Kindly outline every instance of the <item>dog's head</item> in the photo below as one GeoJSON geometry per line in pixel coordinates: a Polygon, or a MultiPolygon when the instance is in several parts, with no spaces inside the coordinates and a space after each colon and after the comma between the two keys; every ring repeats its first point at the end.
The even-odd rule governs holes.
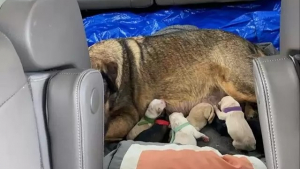
{"type": "Polygon", "coordinates": [[[122,72],[123,58],[123,48],[118,40],[106,40],[95,44],[89,47],[89,52],[91,64],[92,68],[100,71],[101,72],[104,84],[104,88],[105,116],[105,130],[106,132],[109,117],[111,109],[114,107],[114,103],[118,96],[118,91],[120,87],[121,83],[122,72]]]}
{"type": "Polygon", "coordinates": [[[168,121],[169,121],[169,116],[166,111],[166,109],[164,109],[161,114],[156,118],[158,119],[168,121]]]}
{"type": "Polygon", "coordinates": [[[221,99],[221,100],[218,104],[221,110],[223,111],[225,108],[235,106],[240,106],[240,105],[233,97],[229,96],[226,96],[221,99]]]}
{"type": "Polygon", "coordinates": [[[169,117],[171,128],[173,129],[182,124],[186,122],[187,122],[187,120],[184,116],[183,113],[177,112],[173,112],[169,117]]]}
{"type": "Polygon", "coordinates": [[[155,100],[151,101],[146,111],[145,115],[150,118],[157,118],[159,115],[160,117],[160,115],[166,107],[166,102],[164,100],[160,99],[153,99],[155,100]]]}

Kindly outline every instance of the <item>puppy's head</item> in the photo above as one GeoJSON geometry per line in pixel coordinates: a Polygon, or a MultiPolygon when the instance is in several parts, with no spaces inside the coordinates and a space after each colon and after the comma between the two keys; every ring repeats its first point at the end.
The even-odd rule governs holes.
{"type": "Polygon", "coordinates": [[[169,116],[166,112],[166,110],[165,108],[162,112],[156,119],[162,120],[169,121],[169,116]]]}
{"type": "Polygon", "coordinates": [[[221,110],[223,111],[225,108],[235,106],[240,106],[240,105],[233,97],[229,96],[226,96],[221,99],[221,100],[218,104],[221,110]]]}
{"type": "Polygon", "coordinates": [[[182,124],[186,122],[187,122],[187,120],[184,116],[183,113],[177,112],[173,112],[175,113],[172,113],[169,117],[171,128],[173,129],[182,124]]]}
{"type": "Polygon", "coordinates": [[[199,121],[200,119],[201,121],[204,117],[206,119],[208,123],[212,123],[213,120],[215,116],[214,109],[212,105],[208,103],[201,103],[197,105],[193,108],[192,109],[189,114],[189,118],[192,118],[199,121]]]}
{"type": "Polygon", "coordinates": [[[146,109],[146,113],[145,113],[147,117],[152,118],[157,118],[159,115],[160,117],[160,115],[166,107],[166,102],[164,100],[160,99],[153,99],[155,100],[151,101],[149,105],[147,111],[146,109]]]}

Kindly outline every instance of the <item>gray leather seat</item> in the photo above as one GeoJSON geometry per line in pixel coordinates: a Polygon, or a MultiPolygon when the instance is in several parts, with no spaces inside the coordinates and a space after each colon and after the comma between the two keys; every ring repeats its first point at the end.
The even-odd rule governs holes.
{"type": "MultiPolygon", "coordinates": [[[[8,144],[4,152],[0,151],[1,159],[5,152],[11,152],[11,156],[5,157],[6,163],[0,162],[0,169],[38,168],[49,169],[101,169],[103,157],[103,81],[100,72],[90,69],[90,63],[80,11],[76,0],[6,0],[0,10],[0,30],[10,39],[20,58],[22,66],[18,62],[17,66],[1,62],[0,66],[8,64],[3,75],[1,71],[0,76],[8,80],[7,83],[0,83],[1,96],[0,102],[9,105],[6,99],[17,100],[10,104],[10,109],[1,106],[1,127],[0,131],[3,136],[7,136],[8,140],[0,138],[1,148],[8,144]],[[11,164],[22,157],[28,164],[11,164]],[[23,91],[25,96],[20,98],[14,96],[14,92],[23,91]],[[23,74],[22,65],[27,76],[23,74]],[[8,129],[13,131],[5,133],[8,129]],[[21,88],[25,85],[25,89],[21,88]]],[[[15,63],[18,58],[10,62],[15,63]]]]}
{"type": "MultiPolygon", "coordinates": [[[[262,58],[254,60],[254,70],[256,85],[257,83],[256,93],[258,101],[259,114],[261,125],[267,164],[269,169],[299,169],[300,150],[299,143],[300,143],[299,136],[300,129],[299,126],[300,103],[299,74],[297,74],[296,68],[292,60],[289,56],[293,56],[296,54],[300,54],[300,19],[299,0],[283,0],[282,3],[281,26],[281,45],[280,55],[262,58]]],[[[297,61],[294,63],[298,64],[297,61]]]]}
{"type": "Polygon", "coordinates": [[[150,6],[153,4],[153,0],[77,0],[81,9],[104,9],[123,8],[145,8],[150,6]]]}
{"type": "Polygon", "coordinates": [[[209,3],[217,3],[234,2],[250,1],[254,1],[252,0],[156,0],[156,4],[161,5],[183,5],[192,4],[209,3]]]}
{"type": "Polygon", "coordinates": [[[0,133],[1,137],[0,142],[0,169],[14,169],[21,168],[40,169],[41,165],[40,161],[41,157],[39,143],[39,138],[37,132],[37,126],[30,89],[18,56],[11,42],[4,34],[0,32],[0,53],[1,57],[0,68],[0,120],[0,133]]]}

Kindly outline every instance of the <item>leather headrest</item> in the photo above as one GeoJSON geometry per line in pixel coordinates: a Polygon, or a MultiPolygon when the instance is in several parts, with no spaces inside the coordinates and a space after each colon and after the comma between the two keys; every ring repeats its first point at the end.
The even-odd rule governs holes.
{"type": "Polygon", "coordinates": [[[80,10],[76,1],[74,0],[43,0],[39,1],[33,0],[7,0],[2,6],[0,12],[0,30],[7,35],[12,42],[19,56],[25,71],[40,71],[59,68],[81,68],[83,69],[90,68],[90,63],[88,53],[88,49],[81,16],[80,10]]]}

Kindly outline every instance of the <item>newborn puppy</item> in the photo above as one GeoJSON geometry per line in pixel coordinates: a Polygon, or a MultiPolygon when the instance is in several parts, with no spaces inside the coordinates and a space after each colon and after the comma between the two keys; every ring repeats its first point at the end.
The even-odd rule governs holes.
{"type": "Polygon", "coordinates": [[[166,104],[164,100],[158,99],[154,99],[149,105],[146,111],[145,115],[131,130],[128,134],[127,136],[127,140],[132,140],[143,131],[150,128],[154,123],[156,118],[162,113],[166,106],[166,104]]]}
{"type": "Polygon", "coordinates": [[[158,142],[167,143],[168,141],[168,133],[170,132],[169,123],[169,119],[168,115],[165,110],[164,110],[162,114],[156,119],[154,124],[153,125],[153,126],[146,130],[145,130],[138,135],[134,140],[134,141],[153,142],[158,142]]]}
{"type": "Polygon", "coordinates": [[[206,126],[208,122],[210,124],[213,120],[215,116],[214,109],[212,105],[208,103],[201,103],[192,108],[187,118],[187,119],[191,125],[195,127],[197,131],[199,131],[205,126],[206,126]]]}
{"type": "Polygon", "coordinates": [[[201,133],[195,129],[196,128],[192,126],[184,116],[183,114],[178,112],[174,112],[169,116],[171,128],[172,128],[172,138],[170,143],[177,143],[187,145],[197,145],[196,139],[202,138],[203,141],[208,142],[209,140],[209,136],[208,138],[205,134],[201,133]]]}
{"type": "Polygon", "coordinates": [[[255,139],[252,131],[244,117],[244,114],[241,108],[239,103],[230,96],[226,96],[222,98],[223,99],[219,102],[219,106],[221,109],[220,111],[217,106],[214,106],[215,111],[217,115],[220,120],[224,120],[227,122],[225,122],[227,127],[228,133],[231,137],[233,140],[233,145],[236,149],[241,150],[251,151],[256,149],[256,141],[255,139]]]}

